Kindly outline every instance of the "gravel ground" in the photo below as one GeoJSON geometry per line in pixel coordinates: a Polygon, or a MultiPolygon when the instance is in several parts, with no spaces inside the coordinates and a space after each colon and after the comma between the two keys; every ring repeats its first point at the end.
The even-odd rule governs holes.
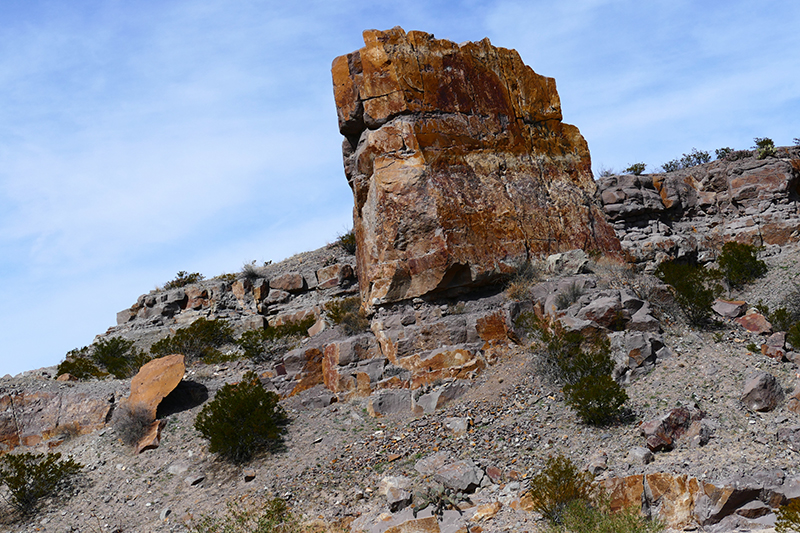
{"type": "MultiPolygon", "coordinates": [[[[136,456],[118,440],[112,427],[72,439],[57,448],[87,466],[76,495],[49,504],[35,519],[25,524],[4,522],[1,529],[11,532],[151,532],[186,531],[186,522],[222,508],[230,498],[277,495],[288,499],[295,511],[307,518],[342,524],[373,522],[389,510],[378,488],[383,477],[404,475],[420,486],[428,482],[413,469],[416,461],[436,451],[449,451],[457,457],[470,458],[483,467],[496,466],[503,474],[501,483],[484,487],[471,499],[476,505],[499,500],[505,505],[495,517],[481,524],[482,531],[536,531],[540,524],[533,513],[514,510],[511,504],[526,490],[529,478],[540,470],[549,455],[560,452],[582,466],[600,451],[608,455],[608,468],[600,478],[655,472],[683,473],[705,480],[723,481],[742,474],[779,470],[788,475],[800,474],[797,453],[776,441],[777,428],[797,425],[797,415],[787,410],[785,404],[770,413],[751,413],[739,401],[745,377],[755,369],[773,373],[787,390],[792,390],[798,375],[795,364],[775,361],[748,350],[747,345],[760,340],[730,322],[708,331],[693,330],[675,316],[662,315],[666,342],[675,354],[626,387],[634,420],[615,426],[597,429],[580,424],[557,388],[539,379],[531,352],[523,346],[511,346],[497,363],[478,376],[468,394],[432,415],[400,415],[378,419],[368,417],[364,398],[333,404],[323,409],[305,410],[297,398],[284,402],[291,419],[282,452],[258,458],[246,467],[232,467],[212,455],[192,424],[201,407],[169,415],[160,448],[136,456]],[[627,458],[631,447],[644,445],[638,425],[680,406],[697,406],[719,425],[707,446],[695,448],[682,444],[669,453],[658,453],[651,465],[632,464],[627,458]],[[446,417],[468,417],[472,423],[467,433],[458,437],[444,427],[446,417]],[[244,469],[253,469],[255,478],[246,482],[244,469]]],[[[798,282],[798,249],[787,249],[766,258],[770,270],[762,280],[730,296],[776,306],[785,293],[778,290],[798,282]]],[[[244,361],[227,365],[190,367],[187,377],[207,386],[212,395],[223,383],[237,381],[247,369],[265,370],[244,361]]],[[[127,387],[128,382],[101,382],[88,385],[100,389],[127,387]]],[[[30,386],[38,381],[29,375],[19,385],[30,386]]]]}

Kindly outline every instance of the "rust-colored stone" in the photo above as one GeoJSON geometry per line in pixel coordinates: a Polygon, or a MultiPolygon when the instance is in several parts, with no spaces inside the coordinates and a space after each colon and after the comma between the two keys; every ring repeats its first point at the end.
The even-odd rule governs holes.
{"type": "Polygon", "coordinates": [[[154,420],[147,428],[144,433],[144,435],[138,442],[135,449],[135,453],[139,454],[145,451],[158,448],[160,441],[162,430],[167,424],[166,420],[154,420]]]}
{"type": "Polygon", "coordinates": [[[132,406],[141,405],[150,411],[152,419],[155,419],[158,405],[181,381],[185,372],[185,356],[178,353],[153,360],[143,365],[137,374],[131,379],[131,392],[127,402],[132,406]]]}
{"type": "Polygon", "coordinates": [[[561,122],[561,107],[554,80],[536,73],[524,64],[516,51],[493,47],[488,39],[459,45],[422,32],[394,30],[364,32],[365,48],[334,60],[332,74],[340,131],[346,137],[343,147],[345,172],[354,194],[354,231],[357,242],[357,265],[361,294],[367,305],[406,299],[431,293],[486,284],[515,272],[534,255],[575,248],[618,251],[621,245],[594,201],[595,189],[587,144],[576,127],[561,122]]]}
{"type": "Polygon", "coordinates": [[[487,342],[498,341],[505,341],[509,340],[509,329],[505,319],[505,315],[502,311],[498,311],[489,315],[482,317],[477,320],[476,329],[481,339],[487,342]]]}

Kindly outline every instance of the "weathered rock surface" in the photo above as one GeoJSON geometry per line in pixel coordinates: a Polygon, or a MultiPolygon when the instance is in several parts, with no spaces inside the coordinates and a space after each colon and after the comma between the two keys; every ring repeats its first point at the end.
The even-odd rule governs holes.
{"type": "Polygon", "coordinates": [[[780,402],[784,400],[784,393],[782,388],[775,376],[765,372],[757,372],[746,379],[741,399],[742,403],[750,409],[757,411],[770,411],[776,408],[780,402]]]}
{"type": "Polygon", "coordinates": [[[343,146],[345,172],[354,195],[354,230],[357,241],[358,274],[362,299],[369,305],[402,300],[433,293],[485,284],[517,271],[534,255],[578,248],[589,250],[619,250],[619,242],[593,199],[596,189],[591,173],[588,146],[576,127],[561,122],[561,107],[554,80],[534,73],[515,51],[494,47],[487,39],[460,45],[420,32],[398,29],[364,32],[365,48],[333,60],[332,75],[343,146]]]}
{"type": "Polygon", "coordinates": [[[44,390],[33,392],[16,392],[0,396],[0,452],[8,451],[20,445],[34,446],[54,438],[57,444],[59,436],[63,434],[78,435],[89,433],[101,428],[106,424],[113,410],[115,398],[113,394],[105,397],[89,392],[67,388],[59,390],[44,390]]]}
{"type": "Polygon", "coordinates": [[[184,356],[180,354],[175,354],[152,360],[143,366],[131,381],[131,393],[126,402],[132,406],[142,406],[150,411],[153,419],[155,419],[158,405],[168,394],[174,390],[181,381],[185,372],[184,356]]]}
{"type": "Polygon", "coordinates": [[[695,256],[705,261],[714,259],[714,252],[723,242],[735,240],[760,246],[783,245],[800,241],[800,147],[778,148],[776,156],[760,160],[753,155],[745,153],[743,158],[721,160],[665,174],[608,176],[599,180],[600,196],[605,213],[610,220],[625,250],[638,260],[654,265],[671,258],[695,256]]]}

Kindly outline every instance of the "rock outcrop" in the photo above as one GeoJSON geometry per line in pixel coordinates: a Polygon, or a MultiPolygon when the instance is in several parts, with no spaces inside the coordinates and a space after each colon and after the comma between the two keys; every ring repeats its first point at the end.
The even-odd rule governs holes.
{"type": "Polygon", "coordinates": [[[626,250],[637,260],[655,265],[667,259],[696,255],[700,260],[711,260],[721,244],[728,241],[743,242],[759,246],[778,245],[800,242],[800,147],[778,148],[776,156],[761,160],[746,152],[736,152],[741,158],[729,158],[665,174],[609,176],[599,179],[600,195],[604,210],[626,250]]]}
{"type": "Polygon", "coordinates": [[[368,306],[488,284],[523,267],[533,256],[577,248],[608,251],[620,250],[619,242],[593,199],[596,191],[587,144],[576,127],[563,122],[554,80],[540,75],[524,64],[516,51],[493,47],[488,39],[459,45],[424,33],[396,28],[386,31],[364,31],[365,48],[334,59],[332,71],[340,131],[345,137],[343,148],[345,172],[354,195],[354,230],[357,242],[357,267],[362,298],[368,306]]]}

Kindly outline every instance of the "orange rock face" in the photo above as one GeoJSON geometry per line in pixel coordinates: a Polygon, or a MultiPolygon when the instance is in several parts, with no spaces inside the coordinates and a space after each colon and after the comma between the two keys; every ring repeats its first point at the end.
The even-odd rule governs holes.
{"type": "Polygon", "coordinates": [[[588,146],[576,127],[562,123],[560,103],[554,80],[537,74],[523,63],[516,51],[493,47],[488,39],[459,45],[422,32],[386,31],[364,31],[365,48],[333,60],[332,73],[340,130],[345,137],[343,148],[345,172],[354,194],[354,227],[357,243],[358,273],[362,297],[368,305],[401,300],[440,291],[481,285],[518,271],[532,256],[576,248],[619,251],[619,242],[594,201],[596,187],[591,174],[588,146]]]}
{"type": "Polygon", "coordinates": [[[151,411],[154,420],[157,408],[162,399],[166,397],[181,381],[185,372],[184,355],[176,354],[156,359],[145,364],[131,380],[131,392],[127,402],[132,406],[141,404],[151,411]]]}

